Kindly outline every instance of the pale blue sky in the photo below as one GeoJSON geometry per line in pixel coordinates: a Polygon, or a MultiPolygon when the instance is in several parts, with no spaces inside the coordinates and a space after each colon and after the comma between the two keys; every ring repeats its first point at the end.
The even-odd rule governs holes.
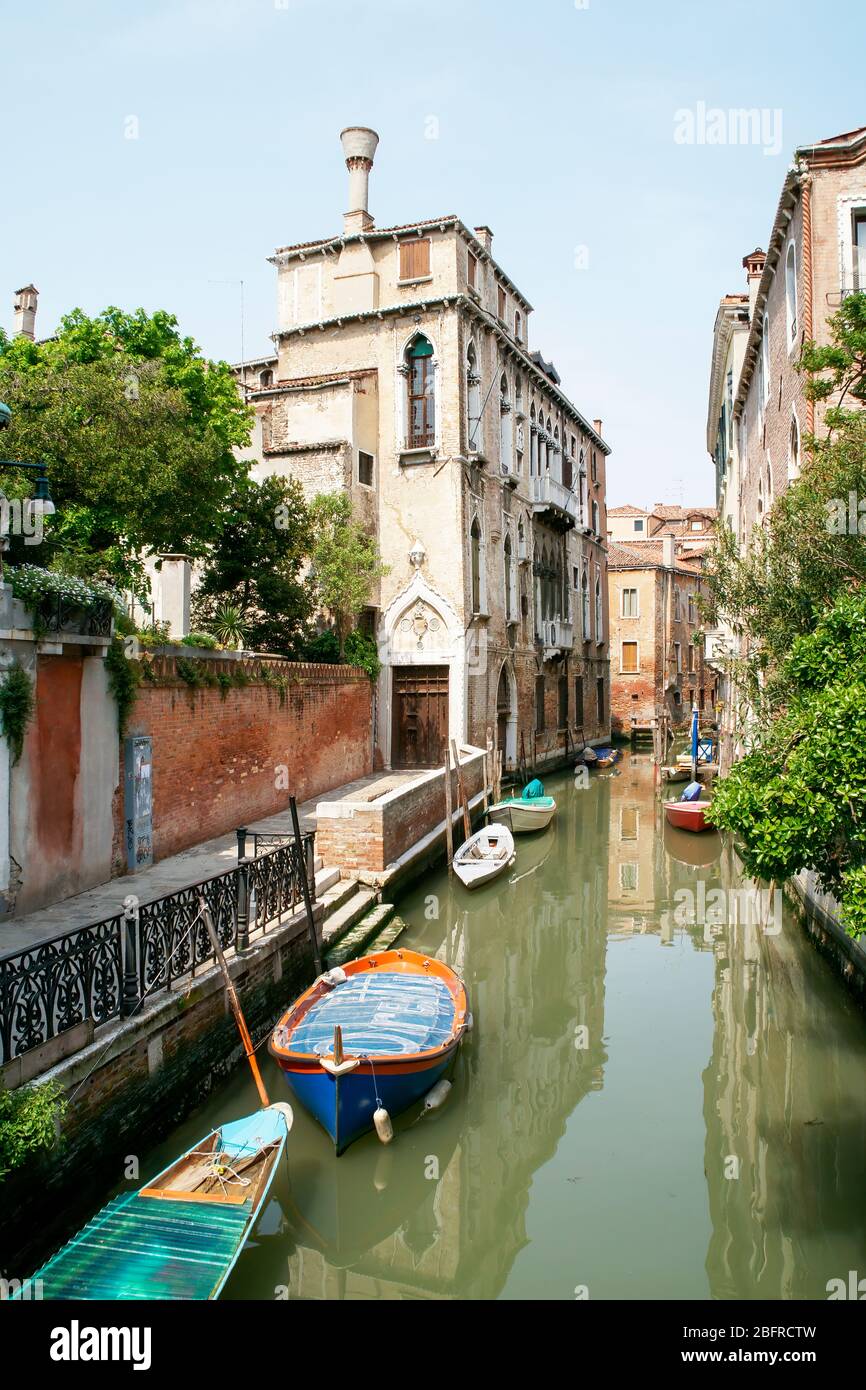
{"type": "Polygon", "coordinates": [[[734,0],[724,4],[590,0],[586,8],[565,0],[325,0],[79,0],[3,7],[2,83],[4,167],[0,229],[0,318],[10,328],[12,291],[32,280],[41,291],[38,331],[46,334],[68,307],[166,307],[210,354],[235,360],[240,354],[239,290],[216,281],[245,281],[247,355],[267,351],[275,320],[275,274],[264,258],[277,246],[339,231],[347,187],[337,134],[347,124],[373,125],[382,137],[371,181],[371,208],[380,226],[448,213],[493,227],[495,256],[535,306],[533,345],[556,362],[566,390],[587,418],[601,417],[611,447],[610,502],[712,501],[713,480],[705,448],[706,392],[713,321],[720,294],[745,287],[742,256],[767,238],[784,172],[795,147],[866,123],[862,60],[866,27],[863,3],[734,0]],[[682,145],[674,140],[675,112],[709,106],[782,111],[781,153],[767,155],[761,146],[682,145]],[[124,138],[129,116],[139,119],[139,139],[124,138]],[[578,247],[587,247],[588,266],[574,268],[578,247]],[[439,139],[424,138],[437,118],[439,139]]]}

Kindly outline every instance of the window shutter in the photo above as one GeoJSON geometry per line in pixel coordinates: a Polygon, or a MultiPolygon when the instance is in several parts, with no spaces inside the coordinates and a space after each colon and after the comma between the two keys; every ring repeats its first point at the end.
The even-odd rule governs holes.
{"type": "Polygon", "coordinates": [[[400,242],[400,280],[409,280],[423,277],[430,274],[430,240],[425,238],[400,242]]]}

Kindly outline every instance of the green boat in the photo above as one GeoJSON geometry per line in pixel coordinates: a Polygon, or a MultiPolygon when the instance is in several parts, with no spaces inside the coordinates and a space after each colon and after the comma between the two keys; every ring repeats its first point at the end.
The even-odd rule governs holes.
{"type": "Polygon", "coordinates": [[[545,829],[554,817],[557,807],[554,798],[544,794],[543,784],[537,779],[533,779],[524,789],[521,796],[508,798],[497,803],[490,808],[488,814],[490,821],[507,826],[514,833],[528,833],[545,829]]]}
{"type": "Polygon", "coordinates": [[[247,1117],[221,1126],[142,1188],[115,1198],[16,1292],[16,1299],[69,1300],[206,1300],[218,1298],[259,1215],[275,1175],[292,1123],[291,1106],[278,1102],[247,1117]]]}

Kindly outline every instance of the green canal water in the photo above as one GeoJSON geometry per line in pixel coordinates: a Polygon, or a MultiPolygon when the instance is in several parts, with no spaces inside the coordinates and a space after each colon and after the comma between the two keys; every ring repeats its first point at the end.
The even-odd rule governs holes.
{"type": "MultiPolygon", "coordinates": [[[[594,773],[584,788],[567,773],[547,781],[561,808],[553,826],[540,837],[520,837],[512,875],[471,895],[438,870],[417,884],[398,906],[410,928],[402,943],[445,960],[463,974],[475,1019],[444,1108],[426,1116],[404,1115],[389,1149],[370,1134],[337,1160],[327,1138],[297,1104],[288,1164],[226,1290],[226,1299],[320,1298],[507,1299],[786,1299],[825,1298],[828,1280],[866,1272],[866,1022],[792,917],[770,918],[770,932],[747,920],[733,856],[715,834],[696,836],[666,828],[649,758],[627,754],[614,773],[594,773]]],[[[257,1108],[246,1069],[241,1070],[141,1166],[146,1176],[218,1122],[257,1108]]],[[[288,1095],[281,1075],[268,1057],[263,1066],[273,1100],[288,1095]]]]}

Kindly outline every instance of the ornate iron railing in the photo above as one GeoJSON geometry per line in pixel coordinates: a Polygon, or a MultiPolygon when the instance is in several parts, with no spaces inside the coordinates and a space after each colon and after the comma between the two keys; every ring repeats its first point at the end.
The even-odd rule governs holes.
{"type": "Polygon", "coordinates": [[[0,959],[0,1066],[88,1019],[97,1025],[134,1013],[144,998],[169,988],[178,980],[213,962],[215,954],[204,922],[199,916],[199,895],[206,898],[223,949],[245,949],[252,930],[265,930],[293,912],[303,900],[302,874],[311,881],[313,834],[303,835],[301,847],[292,839],[203,882],[179,890],[140,906],[131,897],[127,911],[0,959]]]}
{"type": "Polygon", "coordinates": [[[109,599],[99,600],[85,605],[57,595],[44,595],[39,601],[37,609],[38,622],[46,634],[73,634],[87,636],[111,637],[114,606],[109,599]]]}
{"type": "Polygon", "coordinates": [[[90,1018],[96,1025],[115,1017],[120,1013],[123,987],[122,931],[123,915],[119,915],[0,959],[0,1065],[90,1018]]]}

